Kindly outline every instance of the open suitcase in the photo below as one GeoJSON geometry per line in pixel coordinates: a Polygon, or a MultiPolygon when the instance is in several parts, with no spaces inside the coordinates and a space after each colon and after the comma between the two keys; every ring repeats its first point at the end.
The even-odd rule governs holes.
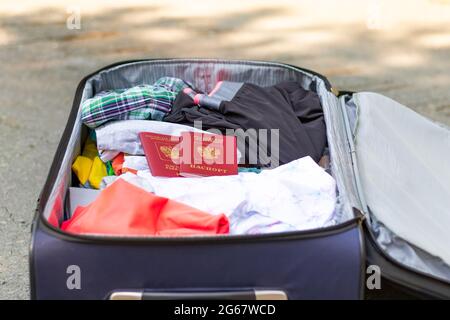
{"type": "Polygon", "coordinates": [[[382,275],[381,288],[387,283],[415,297],[432,298],[450,298],[450,241],[445,231],[450,227],[450,129],[426,119],[386,97],[373,93],[336,92],[325,77],[317,73],[290,65],[268,62],[212,60],[208,59],[160,59],[121,62],[104,68],[84,78],[77,88],[71,112],[44,187],[39,198],[33,225],[30,255],[31,299],[161,299],[172,298],[233,299],[237,298],[256,299],[361,299],[366,289],[366,266],[377,265],[382,275]],[[166,75],[185,79],[206,93],[220,80],[243,81],[265,86],[273,85],[283,80],[297,80],[305,88],[316,92],[320,97],[325,116],[332,174],[336,181],[339,194],[337,208],[339,218],[335,225],[320,229],[272,234],[177,238],[152,237],[144,238],[88,236],[67,234],[58,228],[67,209],[67,197],[72,181],[71,164],[80,151],[88,131],[80,122],[80,102],[100,91],[153,82],[160,77],[166,75]],[[79,274],[79,287],[69,287],[68,282],[75,269],[79,274]]]}

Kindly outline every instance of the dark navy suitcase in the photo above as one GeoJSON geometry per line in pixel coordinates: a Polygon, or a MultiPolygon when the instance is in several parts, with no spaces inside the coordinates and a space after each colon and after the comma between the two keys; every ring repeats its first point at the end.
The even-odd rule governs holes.
{"type": "Polygon", "coordinates": [[[447,280],[414,269],[391,258],[378,244],[369,209],[362,198],[352,146],[348,141],[351,116],[341,109],[339,96],[348,102],[352,92],[335,92],[326,78],[314,72],[285,64],[267,62],[211,60],[207,59],[160,59],[123,62],[106,67],[84,78],[78,86],[69,119],[58,148],[45,185],[40,195],[33,224],[30,254],[31,299],[146,299],[182,298],[223,299],[244,298],[248,299],[277,298],[300,299],[363,299],[366,283],[366,262],[380,266],[382,278],[417,296],[450,298],[450,284],[447,280]],[[125,87],[142,83],[151,83],[161,75],[181,77],[207,92],[218,80],[247,81],[262,85],[271,85],[283,80],[297,80],[306,88],[317,92],[321,98],[326,120],[333,175],[336,179],[339,193],[338,209],[341,220],[333,226],[312,230],[275,234],[177,238],[150,237],[144,238],[91,236],[66,234],[58,228],[67,210],[68,187],[72,185],[71,163],[79,153],[88,131],[81,125],[79,108],[81,100],[103,90],[125,87]]]}

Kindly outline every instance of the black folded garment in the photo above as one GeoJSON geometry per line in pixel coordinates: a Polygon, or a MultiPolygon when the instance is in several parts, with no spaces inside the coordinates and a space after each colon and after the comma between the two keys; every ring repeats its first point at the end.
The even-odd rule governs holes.
{"type": "Polygon", "coordinates": [[[190,88],[180,93],[175,101],[171,111],[164,119],[164,121],[194,126],[194,121],[201,121],[203,130],[214,129],[220,130],[222,134],[228,134],[227,129],[238,130],[233,133],[238,139],[238,147],[245,156],[245,164],[265,167],[288,163],[293,160],[306,156],[310,156],[318,163],[326,145],[326,130],[323,113],[319,97],[315,92],[303,89],[299,83],[291,81],[268,87],[260,87],[253,84],[223,81],[219,83],[209,95],[195,93],[190,88]],[[271,138],[279,139],[278,146],[271,138]],[[272,129],[279,129],[278,133],[272,129]]]}

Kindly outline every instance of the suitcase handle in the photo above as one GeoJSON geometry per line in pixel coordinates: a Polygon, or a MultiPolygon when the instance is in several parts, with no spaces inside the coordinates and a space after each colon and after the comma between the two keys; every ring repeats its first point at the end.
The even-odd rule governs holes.
{"type": "Polygon", "coordinates": [[[109,300],[287,300],[287,296],[285,292],[281,290],[260,290],[226,291],[200,292],[161,292],[141,290],[121,290],[112,292],[109,296],[109,300]]]}

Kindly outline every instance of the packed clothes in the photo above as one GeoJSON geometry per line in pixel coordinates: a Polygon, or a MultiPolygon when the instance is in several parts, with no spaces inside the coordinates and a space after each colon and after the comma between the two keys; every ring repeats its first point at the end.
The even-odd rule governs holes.
{"type": "Polygon", "coordinates": [[[223,81],[208,95],[195,93],[190,87],[181,92],[174,103],[171,111],[163,120],[193,126],[195,121],[201,121],[204,130],[211,129],[219,129],[224,135],[227,129],[234,129],[241,149],[245,148],[246,154],[245,163],[254,165],[269,166],[284,164],[296,159],[306,156],[311,156],[317,163],[321,157],[326,145],[326,135],[324,118],[319,96],[314,92],[303,89],[299,83],[291,81],[268,87],[260,87],[254,84],[223,81]],[[254,134],[247,129],[256,130],[278,129],[278,131],[267,130],[267,137],[262,137],[258,134],[254,134]],[[279,135],[275,138],[280,142],[278,146],[271,144],[273,134],[279,135]],[[267,151],[261,153],[261,149],[267,151]]]}
{"type": "MultiPolygon", "coordinates": [[[[273,169],[264,170],[258,174],[250,172],[243,172],[233,176],[215,176],[200,178],[165,178],[155,177],[148,171],[138,171],[136,175],[129,173],[122,175],[116,179],[123,179],[131,183],[157,195],[169,198],[212,214],[219,214],[224,213],[228,216],[235,215],[244,216],[239,210],[253,211],[265,216],[295,227],[296,230],[312,229],[322,227],[332,220],[336,199],[336,187],[334,179],[319,166],[309,157],[304,157],[273,169]]],[[[114,177],[108,181],[113,184],[114,177]]]]}
{"type": "Polygon", "coordinates": [[[100,193],[94,202],[85,207],[79,206],[71,218],[63,223],[61,229],[70,233],[87,234],[98,234],[139,236],[161,235],[170,236],[204,235],[225,234],[229,232],[229,222],[225,215],[213,215],[166,198],[157,196],[121,179],[100,193]]]}
{"type": "MultiPolygon", "coordinates": [[[[193,132],[200,132],[207,133],[207,132],[188,126],[166,122],[146,120],[127,120],[125,121],[117,121],[111,122],[100,127],[95,130],[97,143],[97,148],[100,154],[100,158],[104,161],[112,160],[121,152],[131,155],[144,155],[144,151],[139,136],[139,132],[150,132],[174,136],[180,136],[182,132],[188,131],[193,132]],[[107,157],[103,157],[105,151],[111,152],[107,157]]],[[[238,150],[238,160],[240,159],[241,155],[238,150]]]]}
{"type": "Polygon", "coordinates": [[[93,201],[81,201],[61,227],[65,231],[73,233],[133,236],[178,236],[232,234],[257,234],[283,232],[320,228],[332,224],[336,205],[336,184],[334,178],[322,167],[329,168],[325,123],[320,100],[316,93],[305,89],[298,82],[288,81],[267,88],[248,83],[222,81],[208,94],[196,91],[189,83],[177,78],[163,77],[151,85],[143,84],[135,87],[101,92],[81,104],[81,120],[90,130],[81,154],[74,160],[72,168],[80,187],[100,190],[93,201]],[[210,133],[235,135],[238,140],[238,173],[226,176],[192,177],[158,177],[152,175],[139,135],[144,132],[180,137],[186,132],[210,133]],[[258,134],[251,134],[260,130],[269,135],[264,139],[258,134]]]}
{"type": "Polygon", "coordinates": [[[127,89],[123,89],[101,92],[92,98],[84,101],[82,107],[81,118],[84,124],[91,128],[94,128],[110,120],[145,119],[161,120],[169,112],[174,101],[180,91],[190,86],[181,79],[165,77],[155,82],[153,85],[141,85],[127,89]]]}
{"type": "Polygon", "coordinates": [[[193,127],[182,125],[158,121],[132,120],[125,121],[115,121],[104,125],[96,129],[97,147],[99,151],[107,150],[126,153],[132,155],[144,155],[144,151],[139,138],[139,132],[151,132],[168,135],[176,136],[180,136],[182,132],[186,131],[199,132],[204,132],[193,127]]]}
{"type": "Polygon", "coordinates": [[[97,148],[94,141],[87,139],[82,154],[77,157],[72,165],[72,169],[75,174],[80,182],[81,185],[85,187],[91,187],[95,189],[99,189],[102,178],[108,175],[107,167],[105,163],[102,162],[98,155],[97,148]]]}

